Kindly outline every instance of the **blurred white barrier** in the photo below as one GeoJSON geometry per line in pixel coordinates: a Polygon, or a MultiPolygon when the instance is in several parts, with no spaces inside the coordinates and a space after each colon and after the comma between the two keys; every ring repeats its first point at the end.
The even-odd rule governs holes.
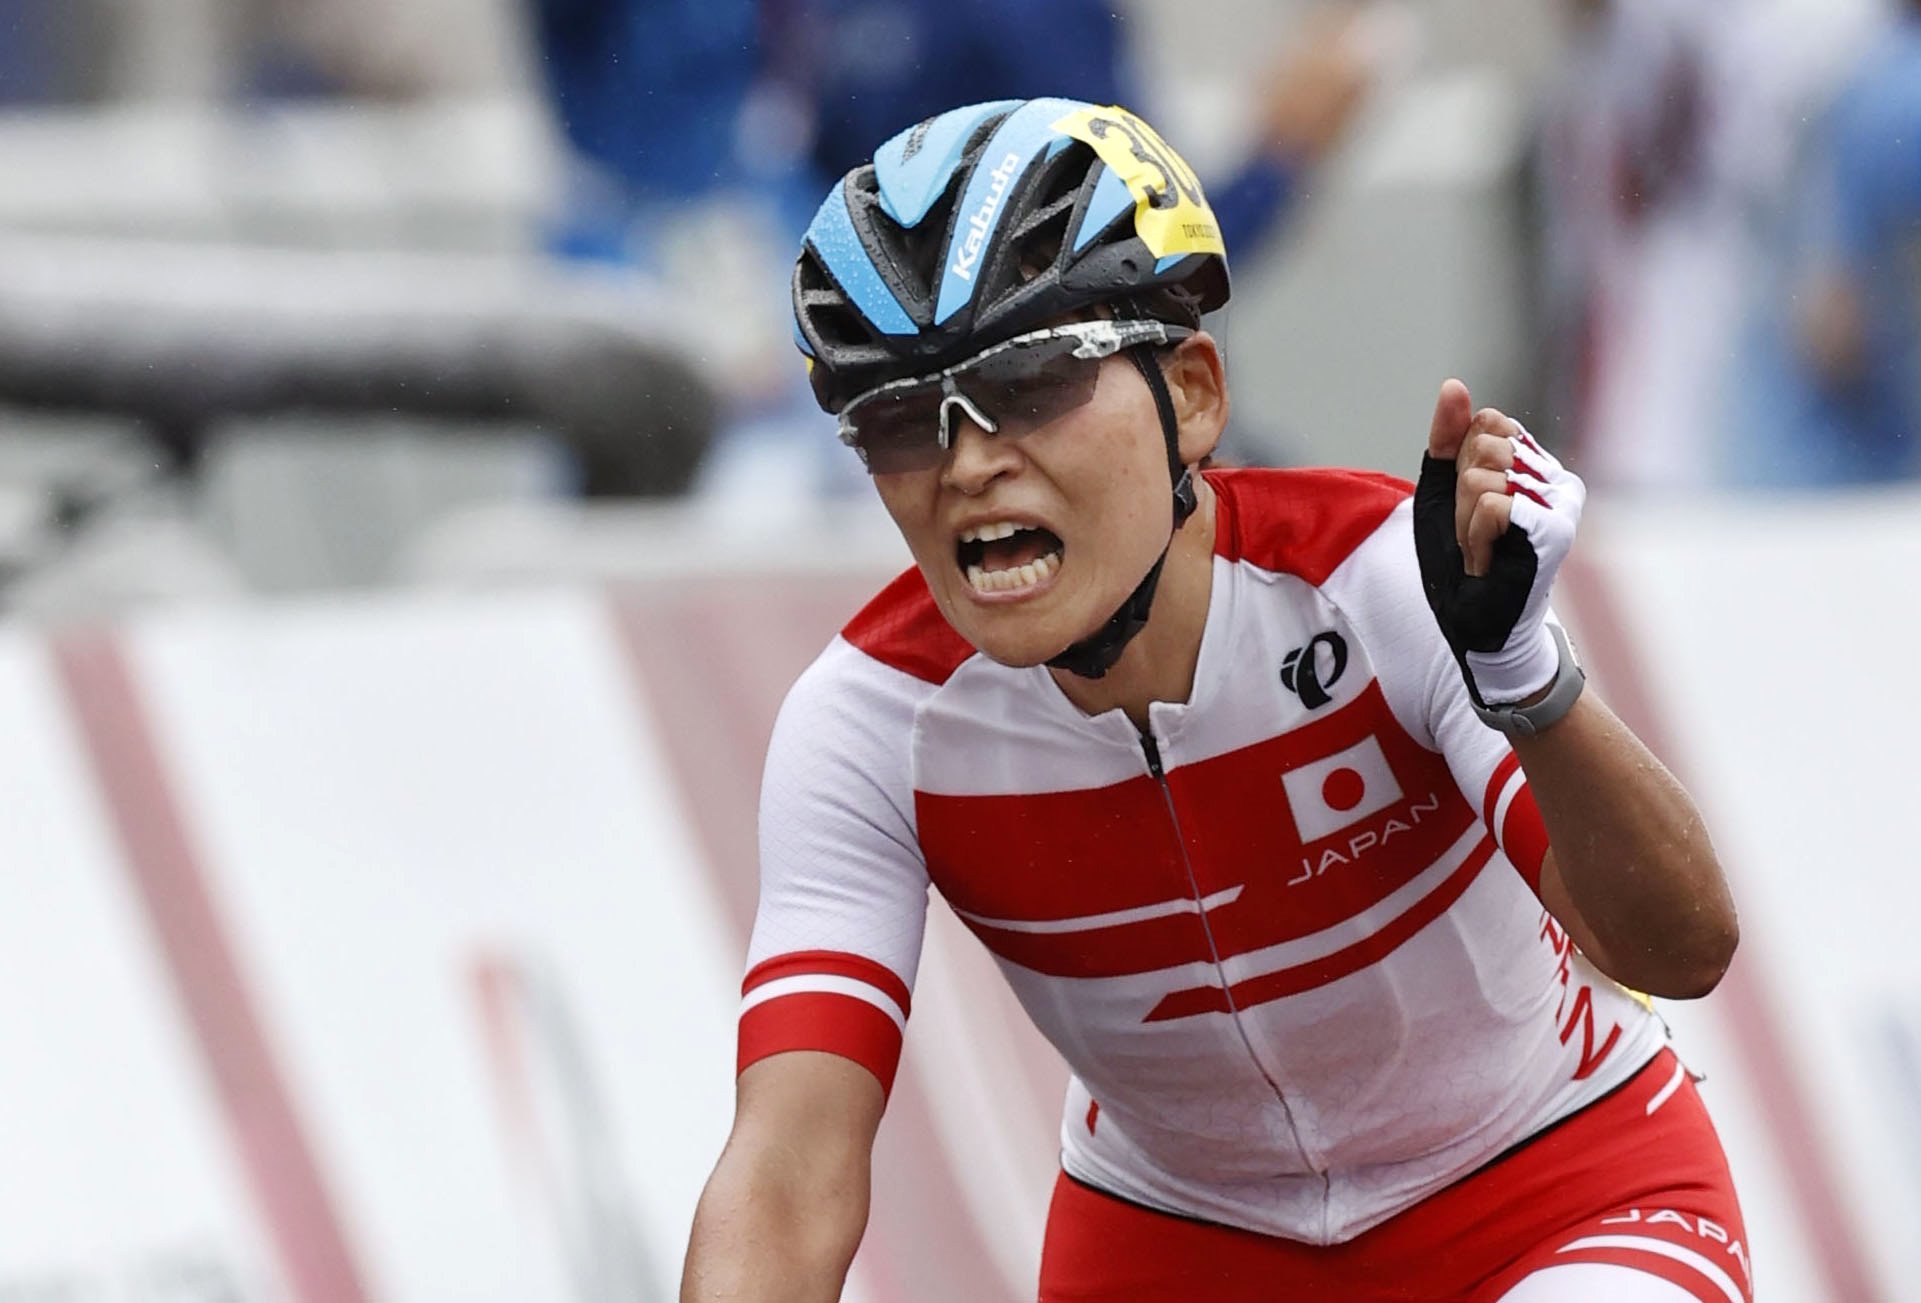
{"type": "MultiPolygon", "coordinates": [[[[0,944],[0,1033],[15,1050],[0,1090],[0,1297],[554,1303],[670,1297],[695,1197],[729,1125],[736,984],[754,897],[753,813],[761,747],[786,683],[883,575],[870,550],[853,547],[841,567],[760,565],[663,578],[657,552],[628,586],[365,598],[146,617],[118,630],[0,630],[0,944]]],[[[1693,517],[1599,512],[1563,598],[1602,691],[1661,744],[1701,797],[1736,878],[1747,936],[1733,975],[1709,1002],[1668,1009],[1741,1177],[1763,1303],[1893,1299],[1921,1267],[1921,966],[1906,938],[1917,859],[1908,830],[1921,704],[1904,681],[1921,618],[1910,592],[1921,553],[1921,501],[1911,496],[1825,507],[1756,507],[1693,517]]],[[[883,1131],[874,1218],[848,1297],[879,1302],[1014,1299],[1031,1287],[1052,1167],[1061,1067],[1025,1026],[980,949],[937,909],[903,1076],[883,1131]]]]}
{"type": "Polygon", "coordinates": [[[86,109],[0,113],[0,171],[16,181],[0,189],[0,225],[11,230],[94,236],[173,236],[190,240],[250,240],[334,247],[465,249],[492,253],[525,252],[537,242],[536,227],[560,185],[561,162],[550,123],[537,103],[525,96],[501,95],[404,105],[310,102],[257,106],[243,113],[206,103],[136,104],[86,109]]]}

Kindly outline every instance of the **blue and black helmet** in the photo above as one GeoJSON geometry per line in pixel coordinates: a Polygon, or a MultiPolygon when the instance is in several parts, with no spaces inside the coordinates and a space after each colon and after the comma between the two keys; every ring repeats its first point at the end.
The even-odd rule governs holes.
{"type": "Polygon", "coordinates": [[[1128,110],[1064,99],[1000,100],[949,110],[889,139],[869,163],[848,173],[823,202],[806,234],[791,286],[797,336],[820,405],[832,412],[874,384],[951,365],[989,345],[1095,304],[1140,298],[1173,286],[1184,290],[1198,313],[1219,307],[1229,299],[1228,264],[1218,225],[1190,166],[1146,124],[1128,110]]]}

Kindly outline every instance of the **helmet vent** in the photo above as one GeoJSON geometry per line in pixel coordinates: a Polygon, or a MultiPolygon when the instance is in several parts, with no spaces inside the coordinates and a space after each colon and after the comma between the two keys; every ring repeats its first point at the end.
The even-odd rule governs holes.
{"type": "Polygon", "coordinates": [[[808,305],[808,318],[817,334],[829,345],[845,348],[871,343],[872,333],[859,314],[842,303],[823,296],[821,303],[808,305]]]}
{"type": "Polygon", "coordinates": [[[1071,197],[1031,216],[1014,234],[1010,242],[1017,252],[1021,280],[1030,280],[1043,274],[1054,266],[1060,256],[1073,206],[1071,197]]]}
{"type": "MultiPolygon", "coordinates": [[[[944,236],[945,223],[930,219],[906,228],[894,221],[880,205],[877,180],[871,168],[857,179],[849,195],[863,210],[862,224],[876,256],[873,263],[910,316],[923,323],[931,317],[934,286],[940,271],[940,244],[944,236]]],[[[952,206],[952,195],[961,178],[951,179],[933,209],[938,212],[952,206]]]]}
{"type": "Polygon", "coordinates": [[[912,159],[919,153],[936,118],[930,117],[917,124],[910,132],[902,147],[901,161],[904,163],[912,159]]]}
{"type": "Polygon", "coordinates": [[[1022,281],[1035,278],[1055,266],[1060,257],[1081,185],[1089,170],[1091,149],[1077,143],[1046,162],[1035,181],[1027,215],[1009,236],[1022,281]]]}
{"type": "Polygon", "coordinates": [[[820,340],[829,347],[848,348],[871,344],[874,335],[857,310],[853,308],[813,253],[808,250],[798,262],[795,275],[794,298],[797,314],[820,340]]]}

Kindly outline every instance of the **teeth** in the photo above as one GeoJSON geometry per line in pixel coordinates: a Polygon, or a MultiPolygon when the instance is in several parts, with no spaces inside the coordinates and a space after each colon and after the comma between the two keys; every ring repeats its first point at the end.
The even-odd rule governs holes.
{"type": "Polygon", "coordinates": [[[1011,536],[1022,528],[1012,522],[995,522],[964,530],[960,536],[962,542],[982,542],[993,541],[1011,536]]]}
{"type": "Polygon", "coordinates": [[[1061,561],[1060,553],[1050,553],[1032,562],[1010,569],[989,571],[978,565],[967,566],[966,573],[967,580],[977,592],[988,593],[1015,590],[1034,586],[1046,580],[1059,568],[1061,561]]]}

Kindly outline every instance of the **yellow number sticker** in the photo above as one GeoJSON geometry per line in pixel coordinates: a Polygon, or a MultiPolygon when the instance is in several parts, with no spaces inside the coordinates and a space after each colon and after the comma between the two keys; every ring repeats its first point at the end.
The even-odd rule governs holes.
{"type": "Polygon", "coordinates": [[[1191,167],[1152,128],[1122,107],[1080,109],[1052,124],[1053,129],[1089,144],[1136,198],[1136,231],[1157,259],[1174,254],[1210,253],[1226,255],[1218,224],[1191,167]]]}

